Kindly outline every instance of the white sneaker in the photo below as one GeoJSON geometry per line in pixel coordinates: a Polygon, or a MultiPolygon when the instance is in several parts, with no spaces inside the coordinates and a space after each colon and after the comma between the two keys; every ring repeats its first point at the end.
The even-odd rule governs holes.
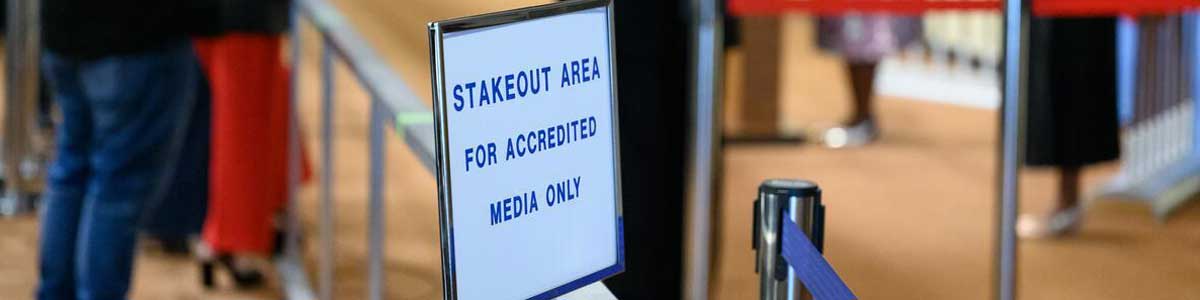
{"type": "Polygon", "coordinates": [[[1079,229],[1082,217],[1082,212],[1080,206],[1076,206],[1063,210],[1057,211],[1045,218],[1031,215],[1022,215],[1018,221],[1016,226],[1017,233],[1021,238],[1036,239],[1057,238],[1073,234],[1079,229]]]}
{"type": "Polygon", "coordinates": [[[879,130],[873,119],[867,119],[848,126],[835,127],[826,130],[823,136],[823,142],[827,147],[837,149],[859,147],[870,143],[878,138],[879,134],[879,130]]]}

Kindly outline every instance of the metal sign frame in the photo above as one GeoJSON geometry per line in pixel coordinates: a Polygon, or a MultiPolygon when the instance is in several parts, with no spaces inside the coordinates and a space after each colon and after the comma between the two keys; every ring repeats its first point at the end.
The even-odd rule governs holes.
{"type": "Polygon", "coordinates": [[[453,197],[450,192],[452,183],[449,173],[449,134],[447,127],[449,107],[446,97],[443,38],[445,34],[522,22],[563,15],[595,8],[606,8],[607,20],[607,39],[609,62],[608,75],[610,79],[612,148],[614,160],[613,166],[616,236],[616,261],[611,265],[533,296],[529,299],[552,299],[591,284],[623,272],[625,268],[624,252],[619,135],[617,76],[613,19],[613,6],[610,0],[575,0],[473,16],[428,23],[431,77],[435,123],[436,155],[436,175],[438,182],[440,235],[441,243],[444,299],[457,299],[456,266],[454,255],[453,197]]]}

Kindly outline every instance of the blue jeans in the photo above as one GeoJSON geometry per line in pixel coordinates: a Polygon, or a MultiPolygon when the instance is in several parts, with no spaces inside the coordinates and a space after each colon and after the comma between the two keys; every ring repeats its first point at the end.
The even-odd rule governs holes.
{"type": "Polygon", "coordinates": [[[187,244],[189,239],[199,236],[202,230],[207,210],[209,191],[209,172],[211,137],[211,98],[209,85],[204,76],[199,76],[200,86],[196,89],[197,95],[193,109],[175,168],[171,184],[161,199],[162,202],[145,208],[145,214],[140,227],[140,231],[162,242],[173,242],[187,244]]]}
{"type": "Polygon", "coordinates": [[[179,40],[159,50],[84,61],[45,52],[43,58],[43,68],[62,113],[63,121],[57,132],[57,156],[50,167],[42,221],[39,264],[40,280],[36,296],[41,300],[125,299],[129,287],[134,258],[137,224],[143,217],[144,207],[156,205],[168,185],[200,83],[196,58],[189,41],[179,40]]]}

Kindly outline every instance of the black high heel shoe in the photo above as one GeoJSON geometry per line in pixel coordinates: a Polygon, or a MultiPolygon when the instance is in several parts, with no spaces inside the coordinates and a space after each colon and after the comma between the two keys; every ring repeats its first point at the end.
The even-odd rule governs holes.
{"type": "Polygon", "coordinates": [[[220,255],[215,259],[209,259],[201,261],[201,283],[205,289],[211,289],[215,288],[215,269],[218,264],[225,269],[228,270],[235,285],[239,289],[253,289],[263,286],[264,277],[259,270],[251,269],[241,269],[235,264],[233,256],[227,254],[220,255]]]}

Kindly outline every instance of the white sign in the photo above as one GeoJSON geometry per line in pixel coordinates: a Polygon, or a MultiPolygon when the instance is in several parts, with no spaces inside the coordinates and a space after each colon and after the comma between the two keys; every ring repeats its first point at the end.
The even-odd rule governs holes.
{"type": "Polygon", "coordinates": [[[447,299],[551,299],[623,271],[615,103],[615,88],[609,2],[605,1],[574,1],[430,24],[437,127],[444,277],[447,299]]]}

